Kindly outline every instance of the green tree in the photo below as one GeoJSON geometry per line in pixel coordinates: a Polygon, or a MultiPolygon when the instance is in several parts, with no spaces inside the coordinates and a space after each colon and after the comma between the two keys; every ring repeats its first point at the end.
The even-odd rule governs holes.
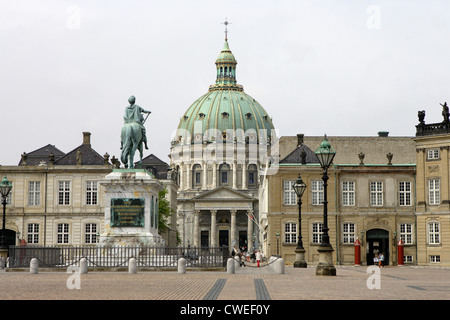
{"type": "Polygon", "coordinates": [[[165,189],[159,192],[159,202],[158,200],[159,207],[158,205],[159,213],[159,219],[158,223],[159,233],[160,234],[166,231],[170,228],[168,224],[169,224],[171,214],[175,212],[174,211],[170,206],[170,202],[166,199],[167,190],[165,187],[165,189]]]}

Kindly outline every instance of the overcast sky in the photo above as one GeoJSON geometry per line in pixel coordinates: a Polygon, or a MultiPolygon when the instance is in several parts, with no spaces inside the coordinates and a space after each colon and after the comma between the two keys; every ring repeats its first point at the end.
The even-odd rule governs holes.
{"type": "Polygon", "coordinates": [[[30,152],[51,143],[64,152],[70,152],[82,143],[82,131],[91,132],[91,145],[99,153],[120,156],[120,132],[123,122],[123,114],[129,95],[135,95],[137,104],[152,112],[146,123],[149,147],[144,156],[152,153],[167,163],[171,138],[183,113],[215,82],[215,61],[223,46],[225,17],[230,22],[228,37],[230,47],[237,60],[237,82],[244,86],[244,91],[259,102],[272,118],[280,136],[293,135],[374,136],[380,131],[389,131],[391,136],[414,136],[418,110],[426,110],[426,123],[442,122],[440,103],[450,102],[450,1],[363,1],[240,0],[236,1],[194,0],[124,1],[0,0],[0,76],[1,120],[0,165],[17,165],[23,152],[30,152]]]}

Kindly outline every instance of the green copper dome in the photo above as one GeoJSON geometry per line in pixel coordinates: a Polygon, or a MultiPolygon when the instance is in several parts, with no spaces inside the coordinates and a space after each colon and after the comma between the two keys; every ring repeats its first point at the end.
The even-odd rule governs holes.
{"type": "Polygon", "coordinates": [[[242,141],[242,140],[259,142],[264,141],[270,141],[271,135],[274,128],[272,120],[262,106],[253,98],[245,93],[242,86],[236,83],[236,69],[237,61],[229,48],[228,41],[226,39],[225,44],[216,61],[217,76],[215,84],[209,87],[209,91],[194,102],[188,109],[180,120],[175,141],[180,142],[190,138],[192,143],[203,141],[228,140],[242,141]]]}

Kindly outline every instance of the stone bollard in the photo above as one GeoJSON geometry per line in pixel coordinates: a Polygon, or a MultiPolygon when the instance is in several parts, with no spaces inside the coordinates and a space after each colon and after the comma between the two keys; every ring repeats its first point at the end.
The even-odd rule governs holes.
{"type": "Polygon", "coordinates": [[[227,274],[235,274],[235,260],[233,258],[229,258],[227,261],[227,274]]]}
{"type": "Polygon", "coordinates": [[[37,274],[38,272],[38,260],[36,258],[32,258],[30,262],[30,273],[33,274],[37,274]]]}
{"type": "Polygon", "coordinates": [[[240,268],[240,260],[238,256],[236,256],[232,259],[234,259],[235,267],[236,268],[240,268]]]}
{"type": "Polygon", "coordinates": [[[137,265],[136,260],[135,258],[131,258],[129,261],[129,267],[128,269],[129,273],[134,274],[138,273],[137,272],[137,265]]]}
{"type": "Polygon", "coordinates": [[[278,274],[284,274],[285,272],[285,268],[284,259],[280,258],[273,263],[273,271],[278,274]]]}
{"type": "Polygon", "coordinates": [[[86,274],[88,273],[87,260],[86,258],[82,258],[80,261],[80,274],[86,274]]]}
{"type": "Polygon", "coordinates": [[[186,259],[184,258],[180,258],[178,261],[178,273],[183,274],[187,273],[186,272],[186,259]]]}

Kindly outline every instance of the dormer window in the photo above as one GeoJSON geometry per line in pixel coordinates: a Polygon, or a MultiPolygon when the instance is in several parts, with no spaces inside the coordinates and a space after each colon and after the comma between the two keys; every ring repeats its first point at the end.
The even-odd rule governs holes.
{"type": "Polygon", "coordinates": [[[224,119],[228,119],[229,118],[229,114],[227,112],[223,112],[222,114],[222,118],[224,119]]]}
{"type": "Polygon", "coordinates": [[[205,114],[204,113],[200,113],[199,116],[200,119],[204,119],[205,118],[205,114]]]}
{"type": "Polygon", "coordinates": [[[247,119],[251,119],[252,118],[252,114],[251,113],[247,113],[245,114],[246,118],[247,119]]]}

